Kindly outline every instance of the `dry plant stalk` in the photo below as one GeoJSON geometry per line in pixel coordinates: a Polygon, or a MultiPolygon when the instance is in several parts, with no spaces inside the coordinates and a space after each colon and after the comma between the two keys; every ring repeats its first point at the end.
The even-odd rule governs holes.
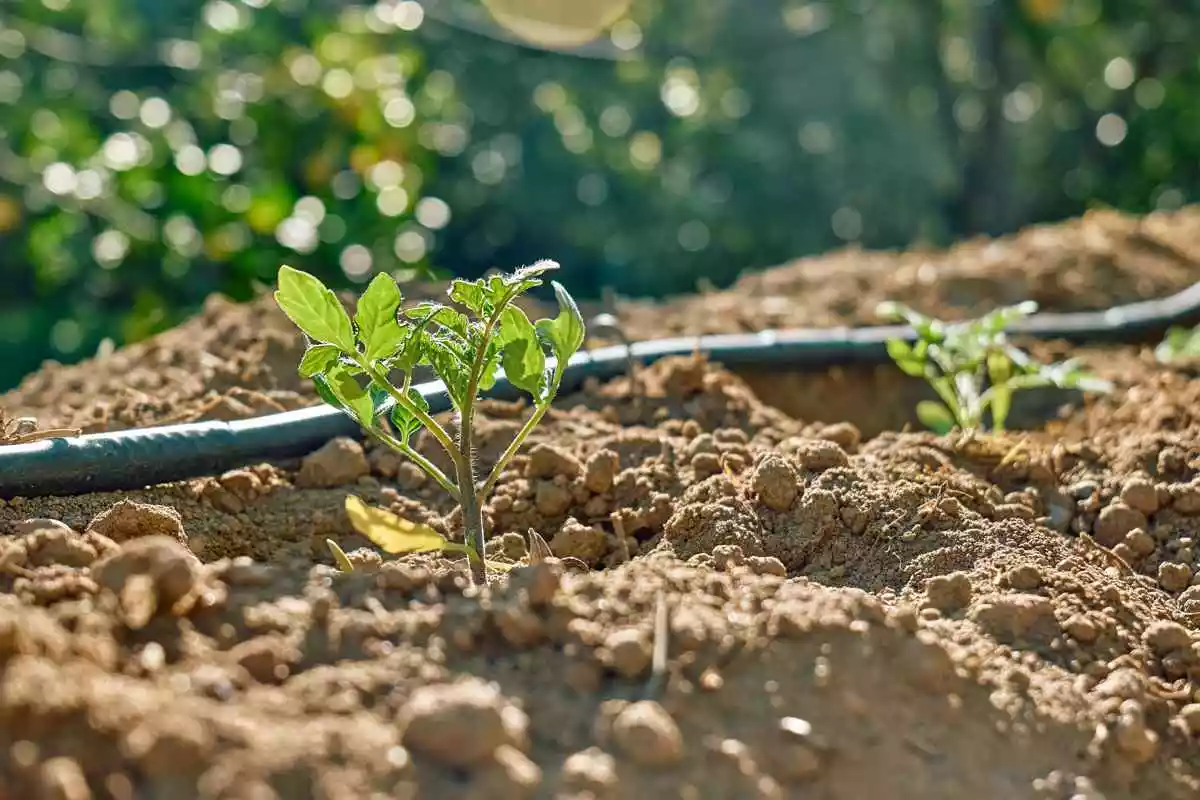
{"type": "Polygon", "coordinates": [[[61,428],[39,429],[37,419],[32,417],[23,417],[17,418],[9,417],[4,411],[0,409],[0,446],[26,444],[49,439],[78,437],[83,432],[77,428],[61,428]]]}

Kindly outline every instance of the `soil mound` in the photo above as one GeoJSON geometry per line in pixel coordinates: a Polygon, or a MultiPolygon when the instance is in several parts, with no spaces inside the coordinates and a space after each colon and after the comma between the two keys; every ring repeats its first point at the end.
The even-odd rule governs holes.
{"type": "Polygon", "coordinates": [[[686,296],[662,303],[631,301],[619,304],[618,314],[630,338],[672,335],[742,332],[779,328],[880,324],[874,310],[880,301],[896,300],[943,319],[962,319],[1026,300],[1036,300],[1044,310],[1065,311],[1099,310],[1118,304],[1158,298],[1181,290],[1200,280],[1200,207],[1194,206],[1139,218],[1101,209],[1059,224],[1035,226],[1006,237],[970,239],[947,250],[916,249],[903,252],[866,252],[854,248],[808,258],[742,277],[728,289],[686,296]]]}
{"type": "MultiPolygon", "coordinates": [[[[337,439],[306,458],[130,492],[0,501],[0,798],[555,798],[918,798],[1180,800],[1200,795],[1200,587],[1195,550],[1200,531],[1200,392],[1189,367],[1165,368],[1136,347],[1076,352],[1118,387],[1110,397],[1066,404],[1035,425],[1000,436],[933,436],[892,423],[912,410],[907,390],[858,372],[750,382],[698,357],[674,358],[560,400],[501,478],[485,510],[492,557],[515,566],[482,590],[469,586],[463,563],[427,556],[385,560],[351,529],[343,507],[348,493],[459,538],[459,514],[417,469],[377,444],[337,439]],[[323,540],[335,539],[357,565],[349,575],[333,569],[323,540]],[[547,539],[555,559],[526,564],[530,529],[547,539]]],[[[265,299],[246,308],[215,301],[192,325],[86,365],[42,371],[7,399],[58,424],[89,418],[98,429],[217,414],[241,415],[313,402],[295,378],[296,340],[265,299]]],[[[521,404],[483,404],[481,470],[493,462],[523,419],[521,404]]],[[[420,436],[416,446],[436,461],[435,444],[420,436]]]]}

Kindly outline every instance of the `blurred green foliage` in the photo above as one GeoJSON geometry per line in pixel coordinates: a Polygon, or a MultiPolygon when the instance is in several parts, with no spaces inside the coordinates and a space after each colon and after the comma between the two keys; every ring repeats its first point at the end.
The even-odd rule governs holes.
{"type": "Polygon", "coordinates": [[[0,16],[0,384],[8,387],[43,359],[78,360],[108,337],[124,343],[177,323],[214,290],[247,299],[286,262],[344,286],[386,269],[403,277],[436,268],[469,276],[550,256],[564,264],[563,281],[584,298],[608,287],[627,294],[662,294],[730,280],[740,271],[848,243],[884,248],[1010,230],[1028,222],[1063,218],[1100,203],[1138,212],[1194,200],[1200,180],[1200,19],[1179,0],[850,0],[846,2],[641,0],[584,55],[549,53],[447,23],[448,16],[485,25],[474,0],[395,0],[359,6],[323,0],[6,0],[0,16]]]}

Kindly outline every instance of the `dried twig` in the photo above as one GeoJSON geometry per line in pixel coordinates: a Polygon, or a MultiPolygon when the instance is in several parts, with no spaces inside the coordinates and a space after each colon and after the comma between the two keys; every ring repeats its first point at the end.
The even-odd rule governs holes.
{"type": "Polygon", "coordinates": [[[32,417],[10,418],[4,412],[0,410],[0,445],[11,445],[26,444],[49,439],[77,437],[83,432],[77,428],[55,428],[38,430],[38,421],[32,417]]]}
{"type": "Polygon", "coordinates": [[[617,538],[623,563],[628,563],[632,558],[626,535],[622,514],[618,511],[613,513],[610,517],[616,538],[617,538]]]}
{"type": "Polygon", "coordinates": [[[650,678],[646,685],[645,694],[649,698],[659,695],[665,686],[667,673],[669,646],[670,616],[665,593],[661,588],[657,593],[654,626],[654,635],[650,678]]]}
{"type": "Polygon", "coordinates": [[[1089,534],[1081,532],[1078,536],[1079,541],[1087,548],[1098,552],[1108,561],[1120,571],[1125,574],[1133,576],[1138,574],[1128,562],[1112,550],[1101,545],[1089,534]]]}

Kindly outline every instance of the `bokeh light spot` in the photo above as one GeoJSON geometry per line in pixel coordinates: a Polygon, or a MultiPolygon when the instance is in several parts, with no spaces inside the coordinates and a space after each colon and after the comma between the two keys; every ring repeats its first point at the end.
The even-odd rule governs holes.
{"type": "Polygon", "coordinates": [[[1102,116],[1097,122],[1095,134],[1098,141],[1109,148],[1121,144],[1126,138],[1128,131],[1127,123],[1119,114],[1109,113],[1102,116]]]}

